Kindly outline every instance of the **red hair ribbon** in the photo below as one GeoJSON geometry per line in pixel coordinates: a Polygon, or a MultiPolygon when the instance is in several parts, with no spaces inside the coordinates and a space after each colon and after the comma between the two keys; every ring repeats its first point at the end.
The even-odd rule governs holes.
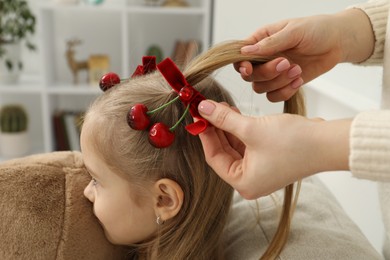
{"type": "Polygon", "coordinates": [[[131,78],[133,78],[137,76],[144,75],[152,72],[156,70],[156,57],[154,56],[144,56],[142,59],[142,64],[144,65],[138,65],[131,78]]]}
{"type": "Polygon", "coordinates": [[[166,59],[159,63],[157,66],[158,69],[170,85],[179,95],[180,99],[185,106],[190,105],[190,113],[192,117],[197,119],[198,121],[194,123],[190,124],[185,127],[188,132],[193,135],[197,135],[205,131],[208,125],[208,121],[201,117],[198,111],[198,106],[201,101],[206,99],[205,97],[192,87],[186,80],[184,76],[174,62],[170,58],[166,58],[166,59]]]}

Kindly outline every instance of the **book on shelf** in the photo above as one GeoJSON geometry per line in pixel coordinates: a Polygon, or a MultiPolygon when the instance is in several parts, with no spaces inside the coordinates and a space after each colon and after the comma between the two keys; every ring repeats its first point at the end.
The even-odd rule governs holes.
{"type": "Polygon", "coordinates": [[[53,148],[57,151],[76,150],[80,150],[80,139],[81,119],[84,112],[66,111],[59,110],[54,113],[52,117],[54,132],[55,147],[53,148]]]}

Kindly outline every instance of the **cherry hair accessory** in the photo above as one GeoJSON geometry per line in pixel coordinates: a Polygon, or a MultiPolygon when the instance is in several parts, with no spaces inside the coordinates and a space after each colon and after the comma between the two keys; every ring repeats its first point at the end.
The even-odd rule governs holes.
{"type": "Polygon", "coordinates": [[[111,88],[112,87],[120,83],[120,81],[121,81],[119,77],[116,73],[111,72],[106,74],[100,79],[99,85],[102,91],[104,92],[111,88]]]}
{"type": "MultiPolygon", "coordinates": [[[[136,104],[131,107],[127,115],[127,123],[132,129],[139,130],[144,130],[149,129],[149,141],[155,148],[164,148],[169,146],[174,142],[175,136],[174,131],[179,124],[183,121],[189,111],[192,117],[197,119],[197,122],[190,124],[185,127],[188,132],[193,135],[197,135],[205,130],[209,122],[201,117],[197,109],[198,105],[205,97],[203,96],[188,83],[183,75],[173,61],[169,58],[164,60],[156,66],[155,57],[151,56],[143,57],[143,65],[138,66],[132,76],[133,77],[144,75],[154,71],[158,69],[170,85],[178,94],[178,96],[167,103],[149,112],[147,107],[143,104],[136,104]],[[154,124],[150,127],[150,115],[170,105],[180,99],[180,100],[186,108],[183,114],[178,121],[171,127],[166,126],[165,124],[160,122],[154,124]]],[[[113,84],[109,80],[105,80],[110,86],[103,89],[107,89],[119,83],[113,84]]],[[[105,78],[105,74],[101,81],[105,78]]]]}
{"type": "Polygon", "coordinates": [[[144,75],[145,75],[152,72],[156,70],[156,57],[154,56],[144,56],[142,59],[142,64],[144,65],[138,65],[135,71],[131,77],[133,78],[137,76],[144,75]]]}
{"type": "MultiPolygon", "coordinates": [[[[132,74],[131,78],[133,78],[137,76],[144,75],[152,72],[156,70],[156,58],[153,56],[143,56],[142,61],[143,65],[138,65],[134,73],[132,74]]],[[[99,85],[102,91],[104,92],[111,88],[112,87],[118,84],[122,81],[116,73],[110,72],[106,74],[100,79],[99,85]]]]}
{"type": "Polygon", "coordinates": [[[179,95],[180,99],[185,106],[189,106],[189,110],[193,118],[197,119],[197,122],[190,124],[185,127],[188,132],[193,135],[197,135],[205,131],[208,125],[208,121],[201,117],[198,111],[198,106],[201,101],[206,99],[205,97],[192,87],[186,80],[184,76],[179,69],[171,59],[167,58],[158,64],[157,67],[160,72],[164,77],[170,85],[179,95]]]}

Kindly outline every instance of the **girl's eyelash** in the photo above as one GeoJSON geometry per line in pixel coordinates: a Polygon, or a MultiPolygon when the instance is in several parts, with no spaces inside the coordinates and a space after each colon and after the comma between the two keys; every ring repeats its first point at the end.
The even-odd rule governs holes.
{"type": "Polygon", "coordinates": [[[92,176],[89,170],[86,168],[86,169],[88,173],[91,177],[93,179],[91,179],[93,187],[94,185],[95,187],[98,183],[97,180],[93,177],[92,176]]]}

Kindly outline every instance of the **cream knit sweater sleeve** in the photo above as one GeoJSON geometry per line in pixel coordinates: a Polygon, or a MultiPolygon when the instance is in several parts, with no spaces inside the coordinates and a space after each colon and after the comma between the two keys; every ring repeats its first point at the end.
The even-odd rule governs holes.
{"type": "Polygon", "coordinates": [[[383,0],[377,0],[354,6],[363,10],[370,19],[375,36],[375,45],[373,53],[362,65],[376,64],[381,63],[383,67],[382,103],[380,107],[384,110],[362,112],[355,117],[351,126],[350,139],[350,151],[349,164],[352,174],[356,177],[378,181],[378,192],[384,226],[385,240],[384,238],[383,253],[385,259],[390,259],[390,80],[390,36],[386,27],[388,23],[389,1],[383,0]]]}
{"type": "MultiPolygon", "coordinates": [[[[356,177],[381,181],[390,181],[390,110],[384,110],[382,111],[370,111],[361,113],[355,117],[351,128],[350,143],[350,155],[349,162],[351,171],[356,177]]],[[[377,0],[353,6],[361,9],[366,13],[370,20],[375,34],[375,48],[372,55],[362,64],[371,64],[383,62],[386,34],[387,21],[389,5],[390,1],[384,0],[377,0]]],[[[390,109],[390,107],[382,107],[385,109],[390,109]]]]}
{"type": "Polygon", "coordinates": [[[390,181],[390,110],[384,110],[380,111],[373,111],[363,112],[357,115],[353,121],[351,129],[350,142],[350,155],[349,162],[351,171],[355,177],[379,181],[390,181]]]}
{"type": "Polygon", "coordinates": [[[350,140],[350,153],[349,164],[352,175],[358,178],[368,179],[378,181],[378,195],[381,208],[383,224],[384,224],[384,237],[383,254],[385,259],[390,260],[390,110],[382,110],[378,111],[373,111],[363,112],[357,115],[354,119],[351,127],[350,140]]]}
{"type": "Polygon", "coordinates": [[[374,50],[371,56],[367,60],[360,64],[366,65],[373,64],[379,64],[383,62],[384,46],[386,33],[386,29],[388,14],[389,3],[390,1],[386,0],[373,0],[365,3],[354,5],[349,8],[357,8],[361,9],[366,13],[370,20],[373,28],[375,39],[375,45],[374,50]]]}

